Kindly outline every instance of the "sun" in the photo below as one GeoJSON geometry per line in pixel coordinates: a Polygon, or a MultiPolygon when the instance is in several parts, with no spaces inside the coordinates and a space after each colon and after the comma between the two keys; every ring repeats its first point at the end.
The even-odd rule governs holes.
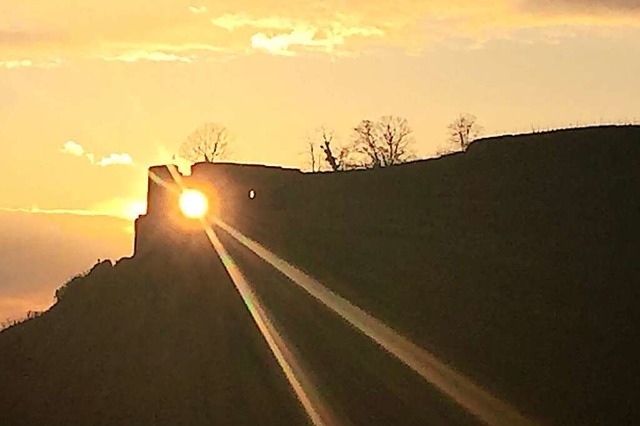
{"type": "Polygon", "coordinates": [[[193,219],[198,219],[202,218],[207,214],[209,207],[207,198],[202,192],[188,188],[181,193],[179,201],[179,205],[182,212],[186,217],[193,219]]]}

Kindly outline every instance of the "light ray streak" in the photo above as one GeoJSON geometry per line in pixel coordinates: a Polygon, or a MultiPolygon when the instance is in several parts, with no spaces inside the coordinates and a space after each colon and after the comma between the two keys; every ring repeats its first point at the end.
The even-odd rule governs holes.
{"type": "MultiPolygon", "coordinates": [[[[149,169],[148,175],[154,182],[160,185],[164,188],[175,193],[181,193],[175,186],[171,185],[166,182],[159,176],[155,173],[149,169]]],[[[184,189],[184,186],[182,182],[182,175],[177,169],[175,165],[170,164],[166,166],[174,181],[181,189],[184,189]]]]}
{"type": "Polygon", "coordinates": [[[283,274],[353,326],[381,346],[422,377],[456,402],[468,412],[490,426],[533,425],[537,424],[525,417],[513,407],[500,400],[438,359],[428,351],[416,345],[371,315],[325,287],[321,283],[271,252],[260,244],[218,219],[214,219],[214,223],[247,248],[283,274]]]}
{"type": "Polygon", "coordinates": [[[237,266],[213,230],[209,225],[204,224],[206,234],[222,262],[241,297],[286,377],[294,392],[314,425],[319,426],[339,424],[326,406],[322,401],[318,393],[304,373],[294,354],[290,350],[271,320],[269,315],[237,266]]]}
{"type": "MultiPolygon", "coordinates": [[[[215,233],[211,226],[206,220],[202,219],[201,223],[205,233],[223,264],[236,289],[239,293],[258,328],[262,334],[267,344],[281,368],[293,391],[312,422],[316,426],[331,426],[340,424],[336,418],[321,398],[318,392],[304,372],[295,356],[289,349],[284,339],[273,324],[267,311],[263,306],[255,293],[215,233]]],[[[173,165],[168,165],[168,170],[179,188],[184,189],[182,176],[173,165]]],[[[160,177],[152,172],[148,172],[151,179],[169,190],[179,192],[176,188],[168,184],[160,177]]]]}

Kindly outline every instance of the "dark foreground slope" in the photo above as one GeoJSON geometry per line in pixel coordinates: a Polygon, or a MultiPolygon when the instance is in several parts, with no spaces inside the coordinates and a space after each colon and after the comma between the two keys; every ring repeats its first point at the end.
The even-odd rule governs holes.
{"type": "Polygon", "coordinates": [[[292,215],[282,214],[277,237],[270,235],[268,221],[258,209],[238,220],[240,229],[249,229],[258,241],[269,241],[283,256],[310,271],[330,287],[441,356],[500,395],[547,424],[632,424],[640,421],[636,402],[640,397],[637,360],[634,350],[640,326],[637,318],[640,271],[638,248],[640,241],[640,127],[608,127],[481,140],[465,153],[376,172],[320,176],[313,184],[301,185],[297,198],[306,199],[292,215]]]}
{"type": "MultiPolygon", "coordinates": [[[[469,152],[384,170],[320,175],[292,175],[285,180],[258,179],[245,171],[231,176],[239,186],[256,189],[258,196],[226,219],[243,232],[320,279],[326,285],[368,311],[537,420],[550,424],[632,424],[637,422],[638,370],[632,348],[640,331],[635,315],[640,274],[638,256],[640,205],[640,127],[590,129],[484,140],[471,146],[469,152]]],[[[69,286],[61,302],[44,315],[0,333],[0,424],[302,424],[306,418],[218,261],[209,249],[184,247],[149,251],[111,267],[103,265],[69,286]]],[[[359,340],[350,328],[260,263],[221,232],[221,238],[280,324],[339,416],[356,424],[462,424],[471,421],[365,339],[359,340]]]]}
{"type": "Polygon", "coordinates": [[[305,424],[304,412],[299,408],[284,379],[277,375],[278,367],[249,318],[239,297],[224,279],[222,267],[212,256],[204,263],[184,252],[182,256],[157,259],[122,260],[113,268],[107,263],[100,264],[87,276],[71,283],[61,301],[43,316],[3,332],[0,339],[0,384],[0,425],[55,425],[134,425],[289,424],[305,424]]]}

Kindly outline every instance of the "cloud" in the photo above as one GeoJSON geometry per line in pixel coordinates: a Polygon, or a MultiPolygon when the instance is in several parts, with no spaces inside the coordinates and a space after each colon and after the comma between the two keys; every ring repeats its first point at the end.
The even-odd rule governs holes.
{"type": "Polygon", "coordinates": [[[316,31],[311,29],[305,30],[295,30],[287,34],[282,34],[270,37],[262,33],[255,34],[251,39],[252,48],[265,50],[273,54],[290,56],[295,53],[289,49],[293,46],[316,47],[323,47],[328,51],[332,50],[333,46],[329,40],[315,39],[316,31]]]}
{"type": "Polygon", "coordinates": [[[62,61],[58,59],[47,61],[34,62],[29,59],[22,59],[20,60],[16,60],[0,61],[0,68],[10,69],[23,68],[55,68],[61,66],[62,61]]]}
{"type": "Polygon", "coordinates": [[[20,208],[0,207],[0,211],[12,213],[27,213],[34,214],[57,215],[91,216],[109,216],[116,217],[118,216],[106,214],[94,211],[81,209],[42,209],[34,206],[30,208],[20,208]]]}
{"type": "Polygon", "coordinates": [[[118,61],[132,63],[140,61],[163,62],[180,62],[187,63],[192,62],[192,59],[186,56],[182,56],[174,53],[168,53],[157,51],[138,51],[136,52],[130,52],[111,57],[103,57],[104,60],[109,61],[118,61]]]}
{"type": "Polygon", "coordinates": [[[33,66],[33,62],[31,60],[27,59],[23,59],[21,60],[14,60],[4,61],[0,62],[0,66],[7,69],[29,67],[33,66]]]}
{"type": "Polygon", "coordinates": [[[114,165],[131,165],[134,163],[133,159],[129,154],[123,153],[114,153],[102,158],[94,164],[103,167],[114,165]]]}
{"type": "Polygon", "coordinates": [[[66,142],[63,146],[61,150],[61,152],[70,154],[76,156],[82,156],[86,153],[85,152],[84,148],[78,143],[70,140],[66,142]]]}
{"type": "Polygon", "coordinates": [[[525,0],[523,3],[526,8],[534,10],[546,10],[568,12],[580,12],[601,13],[605,12],[614,13],[640,12],[640,2],[637,0],[525,0]]]}
{"type": "Polygon", "coordinates": [[[134,220],[140,215],[146,213],[146,201],[135,199],[115,198],[95,205],[88,209],[43,208],[35,206],[27,208],[21,207],[0,207],[0,212],[13,213],[21,213],[37,215],[62,215],[73,216],[94,217],[115,218],[129,220],[134,220]]]}
{"type": "Polygon", "coordinates": [[[471,43],[494,38],[507,38],[523,30],[533,29],[541,33],[549,30],[556,33],[559,27],[640,27],[640,3],[636,0],[398,0],[391,2],[384,0],[326,0],[322,2],[301,2],[297,0],[236,0],[232,2],[205,0],[190,5],[183,0],[161,0],[151,3],[140,0],[118,0],[79,3],[75,0],[27,2],[20,0],[3,0],[0,5],[0,67],[15,69],[90,59],[127,62],[164,62],[189,63],[225,56],[247,55],[257,50],[278,55],[291,55],[304,53],[357,54],[382,48],[416,52],[435,42],[465,39],[471,43]]]}
{"type": "Polygon", "coordinates": [[[357,20],[344,17],[314,21],[277,16],[253,17],[243,13],[238,14],[225,14],[211,20],[213,25],[225,29],[230,32],[241,30],[249,30],[252,34],[250,39],[252,48],[269,52],[273,54],[291,56],[298,50],[333,52],[338,48],[345,46],[349,38],[356,37],[366,38],[383,36],[386,32],[379,27],[373,26],[359,25],[357,20]]]}
{"type": "Polygon", "coordinates": [[[87,159],[90,164],[101,167],[105,167],[115,165],[133,165],[134,161],[131,155],[126,153],[112,153],[103,157],[96,161],[96,157],[94,153],[88,152],[78,143],[74,141],[67,141],[63,146],[60,151],[64,153],[79,157],[83,157],[87,159]]]}
{"type": "Polygon", "coordinates": [[[238,30],[250,30],[253,34],[250,39],[252,48],[269,52],[278,55],[292,56],[299,50],[334,52],[336,48],[344,46],[350,37],[379,37],[385,34],[383,29],[373,26],[361,26],[354,22],[350,23],[346,17],[340,17],[333,20],[327,20],[313,21],[276,16],[252,17],[243,13],[238,14],[225,14],[211,20],[213,25],[231,32],[238,30]]]}
{"type": "Polygon", "coordinates": [[[189,6],[189,9],[192,13],[197,14],[202,14],[207,12],[207,8],[204,6],[198,6],[200,7],[193,6],[189,6]]]}
{"type": "Polygon", "coordinates": [[[107,216],[115,217],[132,221],[134,220],[139,216],[146,213],[147,208],[146,204],[146,200],[127,198],[112,198],[110,199],[92,206],[91,210],[107,216]]]}
{"type": "Polygon", "coordinates": [[[211,23],[215,26],[231,31],[241,28],[247,27],[256,28],[264,28],[282,30],[290,29],[300,25],[300,23],[285,17],[270,16],[260,17],[251,17],[244,13],[227,13],[212,19],[211,18],[211,23]]]}
{"type": "Polygon", "coordinates": [[[68,278],[88,269],[99,259],[115,259],[131,254],[132,242],[131,234],[126,231],[132,222],[119,218],[95,215],[57,214],[40,212],[36,214],[16,210],[9,212],[0,208],[0,233],[3,237],[0,246],[0,323],[8,318],[22,317],[27,311],[45,309],[51,305],[55,289],[62,285],[68,278]]]}

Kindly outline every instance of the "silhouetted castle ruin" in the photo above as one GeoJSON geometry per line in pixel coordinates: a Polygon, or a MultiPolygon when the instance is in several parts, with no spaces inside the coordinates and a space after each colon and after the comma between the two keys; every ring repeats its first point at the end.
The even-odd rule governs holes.
{"type": "Polygon", "coordinates": [[[267,215],[286,207],[288,198],[296,195],[294,190],[303,175],[299,170],[255,165],[245,165],[225,163],[197,163],[191,167],[191,174],[182,175],[174,165],[164,165],[151,167],[148,174],[147,213],[136,220],[136,231],[134,249],[135,254],[143,253],[150,250],[158,249],[167,244],[177,244],[184,243],[202,233],[202,229],[199,221],[186,219],[179,210],[179,196],[184,189],[197,189],[208,198],[210,214],[215,214],[225,221],[236,222],[243,216],[260,211],[267,215]]]}
{"type": "Polygon", "coordinates": [[[147,213],[136,221],[135,254],[189,242],[202,230],[197,221],[185,221],[178,208],[179,186],[174,179],[180,179],[184,187],[198,189],[207,195],[213,208],[221,219],[260,241],[288,251],[320,246],[339,247],[355,238],[363,241],[375,237],[395,240],[404,234],[429,241],[433,236],[432,227],[454,239],[469,241],[490,231],[497,235],[519,235],[531,233],[534,240],[544,233],[560,237],[573,227],[567,225],[585,220],[612,225],[622,222],[614,208],[606,207],[611,201],[630,202],[624,194],[628,187],[618,183],[636,181],[635,167],[626,164],[637,158],[639,128],[635,126],[619,127],[614,126],[485,139],[472,144],[467,152],[383,169],[332,173],[303,173],[298,170],[275,167],[221,163],[198,163],[193,166],[190,175],[182,176],[174,166],[157,166],[149,169],[147,213]],[[248,197],[253,190],[256,198],[248,197]]]}

